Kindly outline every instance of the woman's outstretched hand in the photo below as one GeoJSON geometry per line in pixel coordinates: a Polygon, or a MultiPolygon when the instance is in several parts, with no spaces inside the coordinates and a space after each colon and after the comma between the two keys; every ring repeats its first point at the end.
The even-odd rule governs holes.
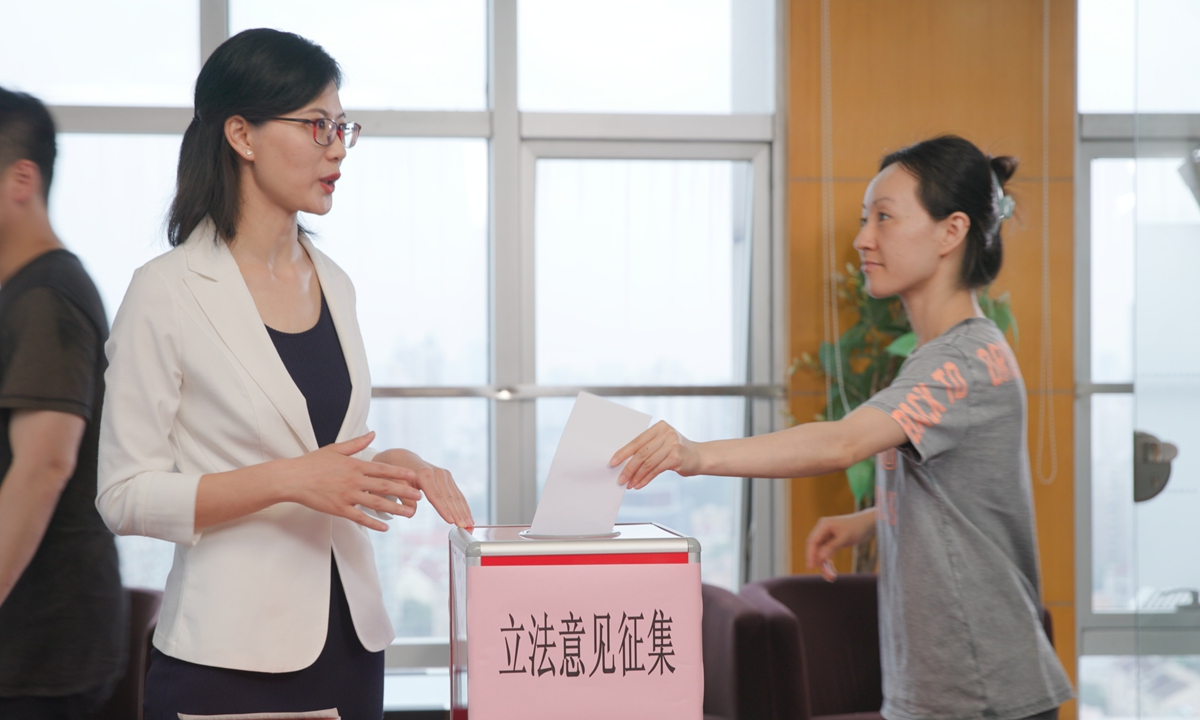
{"type": "Polygon", "coordinates": [[[629,490],[642,488],[663,472],[670,470],[684,476],[697,475],[700,465],[700,460],[696,445],[683,436],[665,421],[659,421],[617,452],[610,461],[610,467],[615,467],[628,460],[618,479],[618,484],[625,484],[629,490]]]}
{"type": "Polygon", "coordinates": [[[286,465],[286,482],[288,499],[320,512],[347,518],[369,528],[382,532],[388,529],[387,524],[366,514],[361,507],[411,518],[421,497],[418,473],[411,469],[382,462],[368,462],[352,457],[367,448],[374,436],[372,432],[354,439],[329,445],[294,459],[278,461],[286,465]]]}
{"type": "Polygon", "coordinates": [[[375,456],[375,461],[407,469],[414,473],[414,484],[423,492],[424,496],[444,520],[459,527],[470,529],[474,527],[474,521],[468,504],[450,472],[427,462],[411,451],[400,449],[391,449],[382,452],[375,456]]]}
{"type": "Polygon", "coordinates": [[[869,509],[857,513],[839,516],[824,517],[819,520],[807,538],[806,551],[807,566],[811,569],[820,568],[822,576],[829,582],[835,581],[837,574],[832,563],[832,555],[840,549],[857,545],[874,532],[876,515],[874,509],[869,509]]]}

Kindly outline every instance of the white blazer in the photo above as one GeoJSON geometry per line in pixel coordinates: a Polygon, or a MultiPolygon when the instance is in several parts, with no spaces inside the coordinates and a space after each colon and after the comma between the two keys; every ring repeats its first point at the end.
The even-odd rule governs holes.
{"type": "MultiPolygon", "coordinates": [[[[395,636],[385,608],[367,529],[349,520],[324,514],[295,503],[283,503],[197,533],[194,528],[197,485],[202,474],[233,470],[275,459],[296,457],[318,448],[304,399],[276,351],[236,263],[225,243],[213,241],[213,226],[206,221],[184,243],[136,270],[112,328],[106,350],[109,363],[100,436],[97,508],[111,530],[120,535],[142,535],[175,542],[174,558],[153,643],[166,655],[203,665],[262,672],[290,672],[312,665],[322,650],[327,632],[330,592],[330,552],[336,559],[358,637],[368,651],[382,651],[395,636]]],[[[355,291],[349,278],[334,262],[301,238],[314,265],[344,353],[354,391],[337,441],[365,435],[371,392],[368,364],[355,313],[355,291]]],[[[359,456],[369,460],[376,451],[369,449],[359,456]]]]}

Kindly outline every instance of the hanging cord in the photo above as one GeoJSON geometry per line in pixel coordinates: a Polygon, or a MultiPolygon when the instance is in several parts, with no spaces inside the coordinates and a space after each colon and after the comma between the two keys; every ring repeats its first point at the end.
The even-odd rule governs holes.
{"type": "Polygon", "coordinates": [[[831,419],[834,399],[832,379],[836,377],[836,385],[844,414],[849,414],[849,408],[845,390],[840,347],[840,330],[836,276],[837,262],[835,235],[833,168],[833,133],[830,0],[821,0],[821,41],[821,175],[823,234],[822,242],[823,262],[823,295],[824,337],[831,349],[834,368],[833,376],[825,372],[826,408],[826,419],[831,419]]]}
{"type": "Polygon", "coordinates": [[[1053,335],[1051,325],[1050,219],[1050,150],[1050,0],[1043,0],[1042,97],[1042,180],[1041,184],[1042,206],[1042,281],[1041,285],[1042,307],[1039,369],[1041,392],[1039,397],[1036,454],[1036,470],[1038,481],[1047,485],[1054,481],[1058,472],[1058,462],[1053,395],[1053,335]],[[1049,452],[1050,467],[1048,473],[1044,473],[1047,444],[1049,452]]]}

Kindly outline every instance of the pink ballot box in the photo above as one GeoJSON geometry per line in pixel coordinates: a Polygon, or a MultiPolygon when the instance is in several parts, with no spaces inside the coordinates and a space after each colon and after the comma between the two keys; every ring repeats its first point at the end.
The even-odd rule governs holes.
{"type": "Polygon", "coordinates": [[[654,524],[619,524],[617,537],[600,539],[534,540],[520,535],[529,526],[494,526],[450,531],[451,671],[452,720],[481,720],[644,719],[698,720],[702,719],[703,679],[701,634],[700,543],[654,524]]]}

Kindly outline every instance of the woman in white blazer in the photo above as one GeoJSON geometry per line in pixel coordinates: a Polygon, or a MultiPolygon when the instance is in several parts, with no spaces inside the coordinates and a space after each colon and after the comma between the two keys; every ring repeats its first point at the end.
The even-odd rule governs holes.
{"type": "Polygon", "coordinates": [[[367,530],[385,531],[391,514],[410,518],[423,495],[447,522],[472,526],[471,512],[449,473],[404,450],[374,451],[366,424],[372,389],[350,279],[306,238],[296,213],[328,213],[341,162],[360,128],[345,121],[338,94],[341,70],[321,48],[297,35],[252,29],[227,40],[206,62],[195,85],[195,117],[182,140],[177,191],[167,228],[173,249],[137,270],[114,323],[109,342],[97,505],[108,526],[119,535],[147,535],[176,543],[146,687],[146,718],[175,720],[178,712],[204,714],[337,709],[346,720],[382,718],[383,649],[393,640],[367,530]]]}

